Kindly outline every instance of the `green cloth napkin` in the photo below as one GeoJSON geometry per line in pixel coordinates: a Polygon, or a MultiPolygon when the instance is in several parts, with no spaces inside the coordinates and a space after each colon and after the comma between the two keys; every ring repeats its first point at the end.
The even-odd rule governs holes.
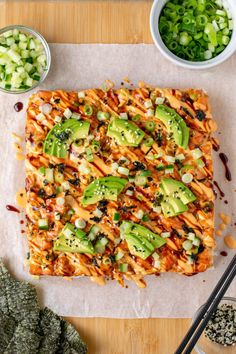
{"type": "Polygon", "coordinates": [[[87,354],[87,346],[82,340],[79,334],[72,325],[67,322],[47,308],[41,310],[38,305],[37,297],[35,289],[31,284],[18,281],[12,278],[0,258],[0,354],[87,354]]]}

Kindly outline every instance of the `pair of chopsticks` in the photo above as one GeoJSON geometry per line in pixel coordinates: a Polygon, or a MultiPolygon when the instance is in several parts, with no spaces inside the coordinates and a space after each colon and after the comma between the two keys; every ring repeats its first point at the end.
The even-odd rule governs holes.
{"type": "Polygon", "coordinates": [[[174,354],[190,354],[205,328],[212,315],[215,311],[222,298],[236,275],[236,255],[235,255],[225,271],[214,289],[200,312],[199,313],[196,318],[192,325],[188,331],[180,345],[174,354]]]}

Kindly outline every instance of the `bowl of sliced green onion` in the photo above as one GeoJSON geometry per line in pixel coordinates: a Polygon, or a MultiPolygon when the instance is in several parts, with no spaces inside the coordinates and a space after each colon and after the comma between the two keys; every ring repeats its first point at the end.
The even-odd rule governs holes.
{"type": "Polygon", "coordinates": [[[20,93],[28,91],[34,88],[44,81],[49,71],[51,62],[51,56],[48,44],[42,35],[31,28],[19,25],[14,25],[0,29],[0,90],[7,93],[20,93]]]}
{"type": "Polygon", "coordinates": [[[228,59],[236,51],[236,32],[235,28],[236,18],[236,1],[228,0],[155,0],[152,7],[150,17],[150,27],[153,40],[158,48],[164,56],[176,64],[186,68],[199,69],[206,69],[217,65],[228,59]]]}

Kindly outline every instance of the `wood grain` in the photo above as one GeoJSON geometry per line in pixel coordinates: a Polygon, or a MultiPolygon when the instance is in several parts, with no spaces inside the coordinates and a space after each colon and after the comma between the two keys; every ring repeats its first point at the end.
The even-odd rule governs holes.
{"type": "MultiPolygon", "coordinates": [[[[92,0],[70,1],[0,1],[0,28],[13,24],[21,24],[30,26],[42,33],[49,42],[68,43],[152,43],[149,28],[149,13],[152,4],[152,0],[106,0],[96,1],[92,0]]],[[[89,346],[89,354],[172,354],[189,326],[190,320],[186,319],[161,319],[123,320],[95,318],[67,318],[73,323],[89,346]]]]}
{"type": "Polygon", "coordinates": [[[187,330],[191,320],[177,319],[154,319],[124,320],[96,318],[89,319],[73,318],[68,318],[69,321],[75,325],[82,337],[89,344],[89,354],[173,354],[181,340],[184,334],[187,330]]]}
{"type": "Polygon", "coordinates": [[[41,32],[49,42],[70,43],[94,43],[98,42],[109,43],[141,43],[139,42],[151,43],[152,41],[149,30],[149,14],[152,3],[152,0],[103,0],[97,1],[93,0],[67,1],[19,1],[0,1],[0,21],[1,27],[12,24],[22,24],[30,26],[41,32]]]}

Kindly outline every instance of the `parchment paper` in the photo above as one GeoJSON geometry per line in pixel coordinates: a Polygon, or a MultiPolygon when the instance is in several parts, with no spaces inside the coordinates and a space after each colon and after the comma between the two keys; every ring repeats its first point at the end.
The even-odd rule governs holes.
{"type": "MultiPolygon", "coordinates": [[[[60,278],[45,277],[35,281],[28,274],[28,270],[23,265],[27,250],[26,237],[19,232],[22,228],[18,221],[23,217],[6,210],[6,204],[15,204],[14,197],[17,190],[24,186],[24,170],[23,163],[14,159],[15,151],[12,144],[11,132],[23,134],[25,119],[25,109],[30,92],[22,95],[13,95],[0,93],[0,202],[1,206],[0,227],[0,254],[4,259],[12,272],[20,279],[27,280],[36,285],[42,302],[60,315],[88,317],[96,316],[126,318],[138,317],[191,317],[196,310],[206,299],[229,262],[235,252],[227,249],[228,257],[219,256],[219,252],[226,249],[221,238],[217,237],[218,245],[214,269],[192,277],[188,277],[172,274],[164,274],[160,277],[146,277],[148,288],[140,290],[134,283],[127,283],[129,288],[122,288],[114,281],[109,281],[106,286],[101,287],[84,278],[67,281],[60,278]],[[24,110],[17,114],[12,107],[18,101],[22,101],[24,105],[24,110]]],[[[221,151],[226,152],[229,158],[233,181],[229,184],[224,177],[224,169],[216,152],[214,156],[215,162],[215,177],[226,194],[224,200],[216,202],[216,215],[222,211],[233,216],[233,222],[227,231],[234,233],[235,229],[234,222],[236,175],[236,69],[236,55],[220,66],[207,71],[197,71],[187,70],[175,66],[162,57],[154,45],[85,45],[51,44],[52,64],[51,70],[45,82],[40,88],[45,89],[58,89],[79,90],[85,88],[100,86],[105,79],[109,78],[119,86],[124,77],[128,76],[132,83],[138,85],[138,79],[157,86],[183,88],[192,87],[205,89],[209,94],[214,114],[219,126],[219,131],[216,135],[221,139],[221,151]],[[226,198],[229,204],[223,203],[226,198]]],[[[228,295],[236,296],[236,280],[228,291],[228,295]]],[[[216,226],[220,223],[216,216],[216,226]]]]}

